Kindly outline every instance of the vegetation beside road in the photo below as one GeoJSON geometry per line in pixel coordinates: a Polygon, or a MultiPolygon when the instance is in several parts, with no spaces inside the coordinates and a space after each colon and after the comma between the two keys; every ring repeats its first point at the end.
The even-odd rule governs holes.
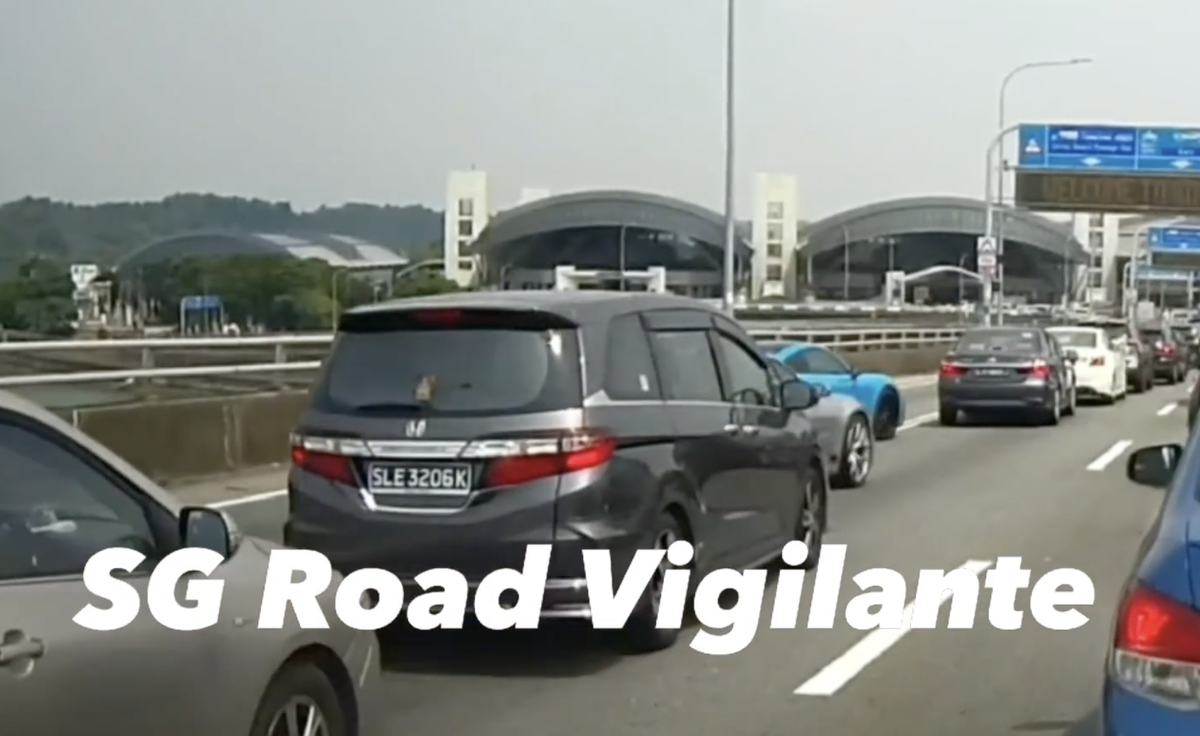
{"type": "Polygon", "coordinates": [[[140,269],[137,275],[121,274],[120,284],[111,269],[127,254],[158,239],[182,233],[208,230],[256,233],[327,233],[351,236],[402,252],[414,262],[433,256],[441,239],[442,213],[418,205],[397,207],[355,203],[300,212],[287,203],[203,194],[179,194],[154,202],[126,202],[80,205],[30,197],[0,205],[0,328],[52,335],[70,334],[76,313],[68,267],[75,263],[94,263],[102,269],[97,282],[113,281],[112,294],[136,305],[145,324],[178,324],[181,298],[208,294],[221,297],[224,319],[243,325],[258,324],[272,330],[326,330],[340,310],[392,294],[400,296],[436,293],[456,288],[440,277],[417,271],[391,285],[368,281],[319,261],[271,257],[199,258],[140,269]]]}

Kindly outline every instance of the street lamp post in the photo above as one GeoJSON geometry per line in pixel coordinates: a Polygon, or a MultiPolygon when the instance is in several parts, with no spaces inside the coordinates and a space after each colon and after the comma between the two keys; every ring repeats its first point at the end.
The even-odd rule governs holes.
{"type": "MultiPolygon", "coordinates": [[[[993,160],[1001,143],[1006,136],[1018,129],[1020,125],[1010,125],[1001,129],[990,142],[986,150],[984,200],[985,208],[983,234],[985,238],[992,238],[995,230],[995,206],[993,188],[995,180],[993,176],[993,160]]],[[[993,274],[980,272],[982,287],[981,304],[986,324],[991,324],[996,307],[993,295],[993,274]]],[[[1002,270],[1000,247],[997,242],[997,256],[1002,270]]]]}
{"type": "Polygon", "coordinates": [[[735,301],[736,229],[734,188],[735,132],[734,128],[735,118],[735,7],[734,0],[726,0],[725,99],[725,147],[724,180],[725,234],[723,280],[723,307],[728,314],[733,315],[735,301]]]}
{"type": "MultiPolygon", "coordinates": [[[[1091,58],[1080,57],[1068,59],[1035,61],[1021,64],[1010,70],[1003,78],[998,92],[998,129],[1003,130],[1007,127],[1006,100],[1008,88],[1013,79],[1023,72],[1035,69],[1074,66],[1093,63],[1091,58]]],[[[1002,202],[1004,195],[1006,174],[1004,141],[1002,136],[998,149],[999,164],[996,174],[996,198],[1002,202]]],[[[1004,291],[1003,242],[1003,222],[996,239],[998,260],[1001,264],[998,274],[999,297],[1002,298],[1004,291]]],[[[1000,319],[1002,322],[1004,310],[1000,309],[1000,319]]],[[[987,234],[992,235],[990,230],[987,234]]]]}

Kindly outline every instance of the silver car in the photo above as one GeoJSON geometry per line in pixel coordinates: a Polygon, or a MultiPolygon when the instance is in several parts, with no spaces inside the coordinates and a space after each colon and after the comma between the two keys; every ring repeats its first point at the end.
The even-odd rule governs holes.
{"type": "Polygon", "coordinates": [[[82,736],[100,731],[128,736],[243,734],[254,736],[366,736],[380,732],[376,701],[381,675],[376,635],[351,629],[334,617],[333,595],[341,578],[336,575],[320,602],[330,624],[328,629],[301,629],[290,616],[278,630],[259,629],[256,624],[271,544],[240,535],[222,512],[206,507],[181,507],[173,497],[115,454],[46,410],[0,390],[0,565],[0,707],[6,732],[25,735],[82,736]],[[191,632],[169,630],[151,617],[144,603],[153,562],[182,547],[202,547],[223,553],[225,560],[211,577],[225,581],[217,625],[191,632]],[[132,624],[110,631],[92,631],[72,620],[89,603],[107,607],[82,584],[83,567],[94,553],[114,546],[143,552],[147,561],[123,577],[143,601],[132,624]]]}
{"type": "MultiPolygon", "coordinates": [[[[869,412],[855,398],[831,393],[819,386],[812,386],[820,397],[816,405],[804,411],[804,416],[816,431],[823,455],[831,471],[830,484],[840,488],[862,487],[867,481],[873,466],[875,444],[869,412]]],[[[793,370],[777,359],[769,356],[768,361],[777,382],[782,383],[800,378],[793,370]]]]}

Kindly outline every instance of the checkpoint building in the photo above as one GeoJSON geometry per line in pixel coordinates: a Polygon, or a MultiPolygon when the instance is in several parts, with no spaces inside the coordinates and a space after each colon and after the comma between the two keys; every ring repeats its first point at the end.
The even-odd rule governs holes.
{"type": "MultiPolygon", "coordinates": [[[[719,213],[678,199],[642,192],[602,191],[551,195],[545,189],[524,189],[516,207],[494,214],[485,171],[451,172],[447,188],[443,262],[447,277],[463,285],[491,285],[502,289],[622,288],[665,290],[705,298],[720,298],[725,218],[719,213]]],[[[916,197],[871,204],[808,223],[801,220],[797,177],[766,173],[755,176],[751,222],[739,224],[736,284],[740,296],[750,299],[882,300],[887,272],[901,271],[916,277],[906,280],[906,301],[937,303],[979,301],[980,287],[974,278],[976,238],[983,232],[984,208],[982,201],[952,197],[916,197]]],[[[1071,224],[1004,207],[998,220],[1005,245],[1005,295],[1033,302],[1058,302],[1074,296],[1089,258],[1071,224]]]]}
{"type": "MultiPolygon", "coordinates": [[[[553,195],[543,189],[524,189],[516,207],[493,214],[486,173],[477,171],[451,173],[448,183],[443,251],[445,276],[463,286],[485,285],[503,289],[594,289],[667,291],[699,298],[721,298],[725,225],[723,216],[707,208],[678,199],[650,193],[616,190],[579,192],[553,195]]],[[[737,232],[736,283],[742,290],[748,287],[752,252],[747,227],[737,232]]]]}

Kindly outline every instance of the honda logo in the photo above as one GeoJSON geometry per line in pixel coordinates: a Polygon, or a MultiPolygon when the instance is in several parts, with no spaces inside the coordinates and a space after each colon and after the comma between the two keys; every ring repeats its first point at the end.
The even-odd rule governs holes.
{"type": "Polygon", "coordinates": [[[405,430],[406,436],[412,438],[422,437],[425,433],[426,429],[426,423],[424,419],[408,421],[405,430]]]}

